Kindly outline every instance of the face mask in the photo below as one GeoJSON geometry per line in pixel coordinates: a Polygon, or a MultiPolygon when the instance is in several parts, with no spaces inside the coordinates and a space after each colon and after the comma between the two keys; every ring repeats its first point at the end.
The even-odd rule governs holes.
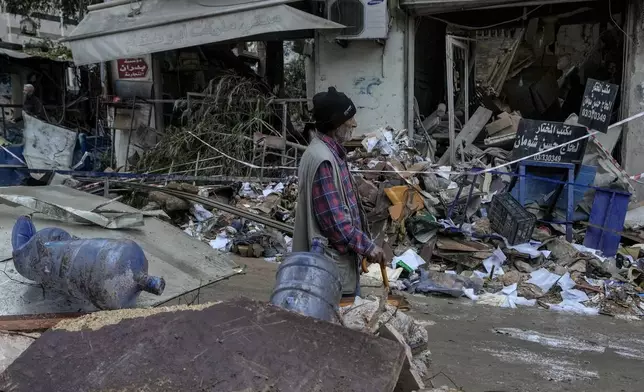
{"type": "Polygon", "coordinates": [[[341,125],[336,132],[337,137],[340,143],[345,143],[351,140],[352,139],[353,131],[353,127],[345,123],[345,124],[341,125]]]}

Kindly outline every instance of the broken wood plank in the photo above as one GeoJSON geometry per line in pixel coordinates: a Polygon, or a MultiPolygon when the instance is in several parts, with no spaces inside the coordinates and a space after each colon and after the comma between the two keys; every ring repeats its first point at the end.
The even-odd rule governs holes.
{"type": "Polygon", "coordinates": [[[100,312],[65,325],[65,329],[48,330],[0,375],[0,390],[23,391],[113,391],[130,392],[148,390],[159,392],[213,390],[230,391],[327,391],[390,392],[394,389],[404,362],[405,352],[399,343],[308,317],[257,301],[240,299],[230,301],[150,314],[148,309],[128,309],[126,315],[141,310],[142,316],[119,317],[115,312],[100,312]],[[36,363],[38,373],[47,377],[33,377],[36,363]]]}
{"type": "MultiPolygon", "coordinates": [[[[482,250],[476,243],[460,241],[445,237],[439,237],[436,244],[439,249],[444,250],[451,251],[472,252],[476,252],[482,250]]],[[[482,248],[487,250],[487,247],[482,248]]]]}
{"type": "MultiPolygon", "coordinates": [[[[472,144],[492,116],[492,112],[486,108],[481,106],[475,112],[456,137],[455,140],[450,140],[450,143],[454,143],[457,147],[467,147],[472,144]]],[[[450,160],[450,149],[448,149],[439,160],[437,164],[440,165],[446,165],[450,160]]]]}
{"type": "Polygon", "coordinates": [[[473,253],[453,252],[442,252],[439,250],[435,252],[436,256],[442,258],[447,261],[462,265],[467,267],[470,269],[476,269],[483,261],[472,256],[473,253]]]}
{"type": "Polygon", "coordinates": [[[416,372],[412,365],[413,361],[413,357],[411,349],[405,341],[403,336],[392,325],[384,324],[378,331],[379,336],[399,343],[405,348],[405,357],[402,369],[397,382],[394,392],[408,392],[417,391],[424,388],[425,386],[421,376],[416,372]]]}
{"type": "Polygon", "coordinates": [[[25,315],[16,315],[0,316],[0,330],[9,331],[19,331],[23,332],[32,331],[43,331],[53,327],[61,321],[80,317],[89,313],[49,313],[47,314],[25,315]]]}
{"type": "MultiPolygon", "coordinates": [[[[409,303],[405,297],[397,295],[389,295],[387,302],[390,305],[395,307],[399,310],[403,311],[407,311],[411,309],[411,307],[409,303]]],[[[355,297],[342,297],[339,306],[344,307],[351,306],[355,301],[355,297]]]]}

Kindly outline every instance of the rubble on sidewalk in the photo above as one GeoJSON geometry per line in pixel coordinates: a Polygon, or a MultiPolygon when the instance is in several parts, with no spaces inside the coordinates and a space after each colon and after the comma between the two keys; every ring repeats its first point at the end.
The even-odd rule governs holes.
{"type": "MultiPolygon", "coordinates": [[[[347,154],[374,239],[385,251],[390,262],[387,271],[391,287],[415,295],[437,295],[465,296],[480,303],[503,307],[538,306],[553,310],[577,313],[644,316],[644,304],[640,305],[640,294],[644,294],[642,271],[637,263],[638,253],[620,248],[619,255],[624,255],[631,263],[617,265],[614,257],[603,257],[601,252],[582,245],[587,224],[575,225],[576,244],[567,243],[565,225],[526,220],[523,224],[532,231],[510,238],[511,232],[500,233],[498,225],[512,219],[510,215],[500,218],[493,204],[506,203],[503,208],[521,208],[524,215],[535,211],[537,219],[543,219],[543,200],[533,200],[523,208],[517,203],[513,188],[513,173],[505,167],[474,175],[510,161],[511,152],[498,147],[481,150],[473,155],[474,149],[463,150],[457,166],[437,166],[430,155],[423,155],[405,131],[385,128],[366,135],[361,144],[347,154]],[[557,281],[565,279],[570,287],[554,284],[547,287],[537,279],[546,278],[557,281]]],[[[183,191],[236,208],[231,213],[188,200],[178,209],[161,200],[152,191],[148,198],[155,202],[149,208],[162,208],[181,229],[218,250],[279,262],[281,256],[290,251],[292,233],[283,229],[293,226],[297,194],[297,177],[291,176],[280,181],[262,182],[237,181],[218,186],[199,186],[183,191]],[[235,211],[245,211],[243,218],[235,211]]],[[[362,286],[382,286],[381,273],[374,267],[361,276],[362,286]]],[[[518,113],[497,115],[487,128],[481,125],[484,133],[494,129],[493,124],[504,120],[513,127],[518,113]]],[[[630,244],[644,242],[644,235],[632,230],[621,237],[630,244]]],[[[167,188],[182,189],[180,185],[169,183],[167,188]]],[[[579,203],[580,210],[587,204],[579,203]]]]}

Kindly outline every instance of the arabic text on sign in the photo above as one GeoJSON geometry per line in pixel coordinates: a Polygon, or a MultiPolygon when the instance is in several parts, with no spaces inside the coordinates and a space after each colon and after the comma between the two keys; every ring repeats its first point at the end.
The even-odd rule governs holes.
{"type": "Polygon", "coordinates": [[[205,36],[212,37],[217,37],[231,31],[237,31],[247,34],[257,27],[270,25],[280,23],[283,18],[279,15],[273,15],[255,14],[250,20],[246,20],[239,22],[222,20],[219,18],[207,20],[198,20],[189,24],[184,24],[173,30],[161,32],[156,31],[152,32],[144,31],[139,34],[132,35],[127,41],[127,45],[141,47],[153,45],[160,46],[172,46],[178,44],[184,44],[187,38],[193,38],[205,36]]]}

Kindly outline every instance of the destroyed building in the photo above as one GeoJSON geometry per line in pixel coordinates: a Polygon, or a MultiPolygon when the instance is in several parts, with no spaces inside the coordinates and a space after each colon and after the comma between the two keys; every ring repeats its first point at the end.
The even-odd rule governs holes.
{"type": "MultiPolygon", "coordinates": [[[[638,320],[644,316],[644,208],[640,203],[639,129],[643,126],[639,68],[640,4],[635,1],[366,0],[276,1],[116,1],[94,4],[64,42],[71,48],[74,64],[62,67],[84,76],[74,104],[82,121],[70,122],[66,98],[61,122],[27,115],[24,131],[1,150],[22,177],[0,188],[0,219],[5,253],[0,328],[22,333],[51,329],[31,344],[15,362],[4,364],[0,385],[37,389],[42,380],[30,376],[29,362],[51,349],[43,367],[61,376],[71,368],[84,369],[77,381],[60,376],[61,389],[89,385],[100,390],[153,384],[160,390],[225,386],[242,390],[305,390],[312,389],[414,391],[432,383],[429,325],[420,322],[427,300],[444,297],[479,308],[531,308],[542,313],[638,320]],[[267,304],[246,300],[219,302],[218,292],[200,305],[201,291],[253,273],[240,264],[256,258],[272,275],[249,280],[267,301],[272,288],[298,291],[292,281],[278,282],[280,271],[299,255],[291,251],[297,203],[306,203],[298,193],[297,168],[314,130],[310,115],[312,95],[333,86],[347,93],[357,107],[358,133],[347,145],[347,159],[374,242],[385,251],[385,264],[360,265],[363,296],[325,300],[326,318],[302,317],[267,304]],[[120,378],[97,368],[97,363],[74,355],[87,340],[110,361],[127,356],[112,373],[141,362],[141,372],[120,378]],[[126,297],[101,273],[82,273],[107,259],[95,249],[116,249],[127,278],[118,277],[126,297]],[[302,62],[298,78],[304,90],[290,89],[284,72],[292,55],[302,62]],[[168,362],[152,363],[148,354],[110,343],[121,340],[154,347],[153,355],[168,362]],[[166,379],[157,376],[177,362],[195,364],[189,377],[170,370],[166,379]],[[315,365],[342,353],[329,377],[322,377],[315,365]],[[290,364],[307,374],[282,376],[290,364]],[[369,361],[354,356],[362,344],[369,361]],[[180,356],[167,355],[168,349],[186,348],[180,356]],[[106,377],[83,377],[95,371],[106,377]],[[83,260],[69,262],[68,253],[83,260]],[[52,361],[59,354],[70,361],[52,361]]],[[[277,306],[297,311],[294,293],[277,306]]],[[[302,289],[296,294],[319,301],[325,295],[302,289]]]]}

